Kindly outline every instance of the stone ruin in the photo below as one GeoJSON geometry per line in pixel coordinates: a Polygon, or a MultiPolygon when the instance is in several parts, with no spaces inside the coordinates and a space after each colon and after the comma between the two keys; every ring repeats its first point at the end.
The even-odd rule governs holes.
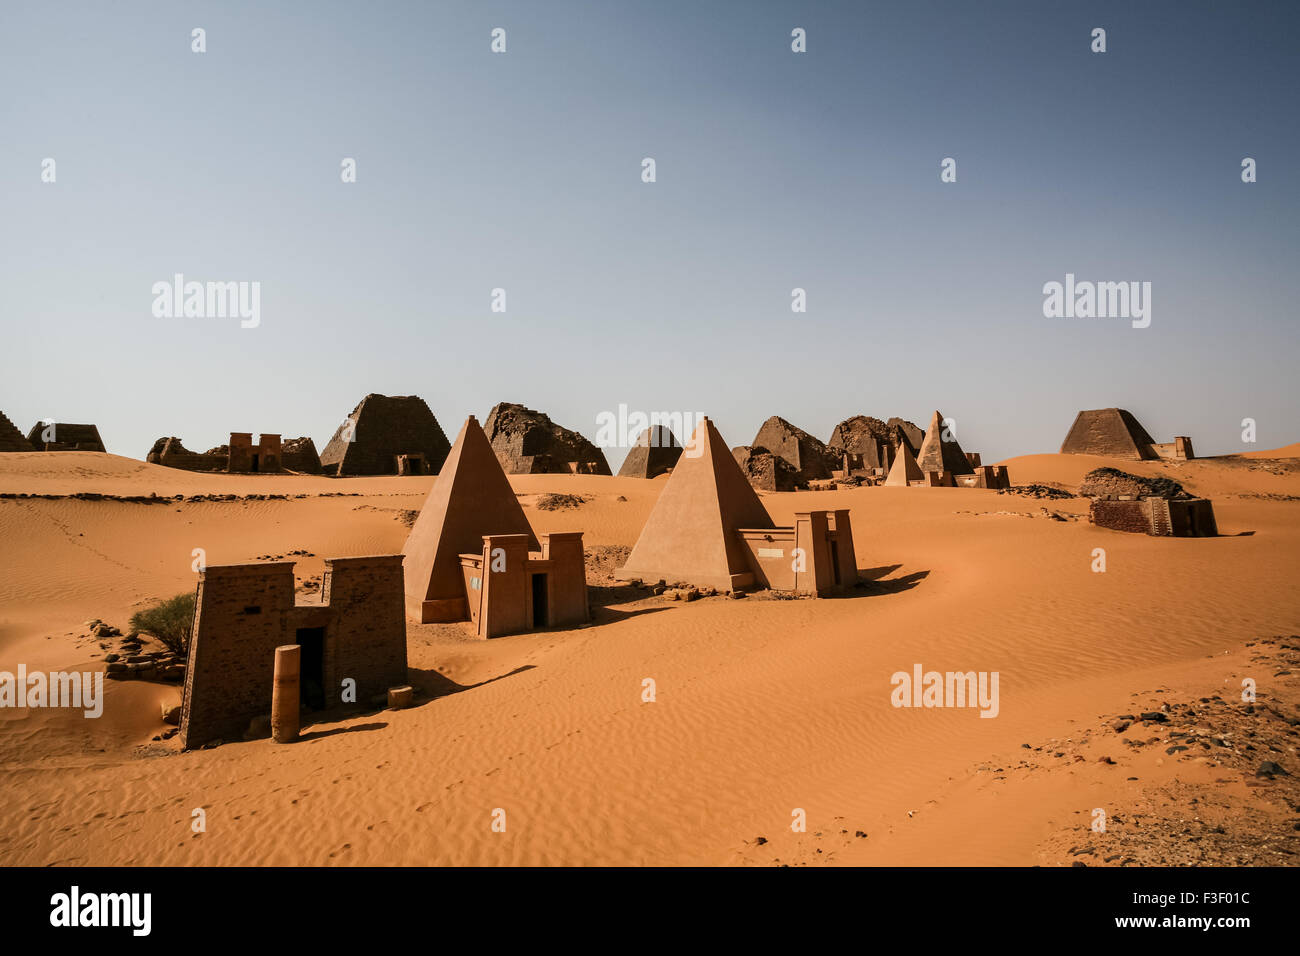
{"type": "Polygon", "coordinates": [[[799,475],[793,466],[783,458],[762,447],[746,446],[738,446],[732,450],[733,457],[752,486],[757,489],[767,491],[793,491],[806,486],[806,482],[801,483],[799,475]]]}
{"type": "Polygon", "coordinates": [[[487,638],[541,628],[575,626],[589,621],[584,550],[581,532],[545,534],[538,541],[482,428],[472,415],[465,423],[408,536],[403,552],[407,563],[405,603],[407,617],[419,623],[470,621],[478,637],[487,638]]]}
{"type": "Polygon", "coordinates": [[[887,422],[868,416],[856,415],[838,424],[832,434],[827,446],[839,459],[838,471],[845,476],[880,477],[892,468],[900,449],[906,447],[914,459],[925,435],[916,425],[898,418],[891,418],[887,422]]]}
{"type": "Polygon", "coordinates": [[[1172,460],[1190,460],[1195,458],[1190,437],[1179,436],[1169,443],[1156,443],[1145,429],[1128,410],[1116,408],[1079,411],[1060,449],[1060,454],[1081,454],[1135,460],[1167,459],[1172,460]]]}
{"type": "Polygon", "coordinates": [[[778,416],[772,416],[763,423],[750,446],[751,454],[756,450],[766,451],[784,460],[793,470],[796,476],[796,487],[807,487],[810,482],[829,479],[841,463],[841,457],[812,435],[778,416]]]}
{"type": "Polygon", "coordinates": [[[557,425],[545,414],[514,403],[499,403],[491,410],[483,427],[489,441],[506,474],[572,474],[613,475],[604,453],[582,435],[557,425]]]}
{"type": "Polygon", "coordinates": [[[936,410],[923,437],[918,452],[914,457],[908,440],[901,442],[883,484],[887,486],[906,487],[961,487],[995,489],[1006,489],[1010,487],[1009,473],[1006,465],[982,465],[980,453],[965,453],[951,431],[945,429],[943,415],[936,410]]]}
{"type": "Polygon", "coordinates": [[[1208,500],[1194,497],[1177,482],[1165,477],[1148,478],[1105,467],[1089,472],[1080,488],[1080,496],[1090,497],[1089,520],[1093,525],[1113,530],[1157,536],[1212,537],[1218,534],[1212,503],[1208,500]]]}
{"type": "Polygon", "coordinates": [[[32,449],[39,451],[80,451],[107,452],[95,424],[52,423],[38,422],[29,431],[27,439],[32,449]]]}
{"type": "Polygon", "coordinates": [[[6,415],[0,412],[0,452],[30,452],[36,450],[32,444],[19,430],[6,415]]]}
{"type": "Polygon", "coordinates": [[[252,440],[252,433],[231,433],[229,443],[215,447],[203,453],[190,452],[176,436],[160,438],[153,445],[145,460],[150,463],[191,471],[242,473],[276,473],[291,472],[307,474],[321,474],[321,466],[312,438],[303,437],[282,441],[279,434],[262,433],[255,445],[252,440]]]}
{"type": "Polygon", "coordinates": [[[199,574],[180,721],[181,746],[195,748],[217,740],[240,739],[257,720],[271,717],[276,648],[286,645],[301,646],[301,704],[318,711],[353,702],[365,704],[389,688],[407,683],[406,627],[403,612],[402,555],[326,559],[323,584],[318,599],[297,600],[292,561],[208,567],[199,574]]]}
{"type": "Polygon", "coordinates": [[[438,473],[447,457],[450,445],[441,427],[426,403],[419,396],[389,396],[372,393],[363,398],[339,427],[320,455],[321,467],[326,474],[342,476],[393,475],[432,475],[438,473]]]}
{"type": "Polygon", "coordinates": [[[854,586],[859,578],[848,510],[798,512],[793,526],[777,527],[711,421],[703,417],[687,450],[669,477],[625,565],[615,573],[620,580],[682,583],[729,592],[760,588],[821,597],[854,586]]]}
{"type": "Polygon", "coordinates": [[[668,426],[658,425],[644,430],[626,456],[618,473],[619,477],[652,478],[671,471],[682,453],[682,448],[668,426]]]}

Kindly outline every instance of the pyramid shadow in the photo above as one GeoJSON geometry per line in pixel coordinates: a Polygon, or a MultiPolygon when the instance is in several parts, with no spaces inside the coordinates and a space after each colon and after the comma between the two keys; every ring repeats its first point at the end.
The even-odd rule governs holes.
{"type": "Polygon", "coordinates": [[[874,596],[895,594],[914,588],[930,574],[929,570],[918,571],[892,579],[884,579],[882,574],[872,577],[873,572],[885,570],[885,574],[898,569],[899,564],[887,569],[861,569],[859,573],[860,579],[855,588],[843,595],[845,597],[855,596],[855,592],[862,596],[874,596]]]}
{"type": "Polygon", "coordinates": [[[418,707],[441,698],[487,685],[535,668],[532,664],[518,667],[506,673],[473,684],[461,685],[435,670],[429,669],[408,668],[408,682],[423,699],[413,706],[418,707]]]}
{"type": "Polygon", "coordinates": [[[859,581],[876,581],[897,570],[903,566],[900,564],[882,566],[875,568],[868,568],[858,569],[859,581]]]}
{"type": "Polygon", "coordinates": [[[631,610],[622,610],[609,607],[593,607],[591,625],[597,625],[615,624],[628,619],[646,614],[670,610],[671,605],[657,605],[631,610]]]}

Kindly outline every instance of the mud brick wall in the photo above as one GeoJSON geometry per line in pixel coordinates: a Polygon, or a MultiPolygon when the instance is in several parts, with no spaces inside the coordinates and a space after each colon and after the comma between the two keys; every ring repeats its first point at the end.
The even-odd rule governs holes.
{"type": "Polygon", "coordinates": [[[1153,533],[1153,529],[1150,503],[1145,500],[1127,500],[1095,498],[1091,500],[1089,512],[1090,520],[1095,526],[1125,532],[1148,534],[1153,533]]]}
{"type": "Polygon", "coordinates": [[[330,621],[326,633],[324,672],[327,699],[337,702],[342,680],[349,677],[356,681],[357,702],[362,704],[391,687],[407,684],[407,653],[404,599],[403,555],[326,559],[322,601],[328,605],[330,621]]]}
{"type": "Polygon", "coordinates": [[[216,739],[239,739],[253,717],[270,713],[275,647],[293,642],[288,619],[295,601],[292,561],[252,565],[210,566],[201,574],[196,595],[196,614],[191,635],[180,729],[182,747],[196,747],[216,739]]]}
{"type": "Polygon", "coordinates": [[[223,456],[184,452],[164,452],[159,458],[158,463],[166,466],[185,470],[200,471],[224,471],[228,460],[223,456]]]}

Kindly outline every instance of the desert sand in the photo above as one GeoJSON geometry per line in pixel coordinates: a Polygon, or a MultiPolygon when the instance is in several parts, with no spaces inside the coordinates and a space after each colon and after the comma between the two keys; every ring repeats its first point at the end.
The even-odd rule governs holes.
{"type": "MultiPolygon", "coordinates": [[[[514,475],[510,480],[537,532],[585,531],[594,616],[591,626],[477,641],[463,625],[408,625],[411,679],[421,697],[413,709],[338,715],[310,724],[292,746],[254,739],[186,753],[161,735],[160,704],[180,702],[175,684],[108,681],[104,716],[92,721],[77,711],[0,710],[0,865],[585,864],[717,865],[1116,864],[1135,862],[1295,864],[1300,847],[1296,800],[1300,643],[1300,444],[1235,458],[1139,463],[1047,454],[1009,459],[1012,482],[1076,489],[1086,471],[1105,464],[1142,474],[1167,474],[1214,502],[1220,538],[1153,538],[1091,528],[1085,498],[1042,499],[975,489],[875,487],[762,495],[779,524],[810,508],[851,508],[858,563],[870,583],[848,596],[821,600],[710,597],[684,604],[612,581],[666,479],[514,475]],[[919,663],[927,669],[1000,672],[1000,714],[891,707],[890,675],[919,663]],[[1112,720],[1165,705],[1170,717],[1114,730],[1112,720]],[[542,511],[537,499],[548,492],[581,496],[578,506],[542,511]],[[1090,814],[1101,806],[1112,821],[1106,834],[1089,833],[1090,814]],[[1259,706],[1241,702],[1242,678],[1258,681],[1259,706]],[[1260,761],[1276,760],[1291,776],[1256,777],[1260,761]],[[807,811],[807,833],[791,832],[794,809],[807,811]],[[642,703],[642,679],[654,678],[658,699],[642,703]],[[206,832],[191,832],[193,809],[206,810],[206,832]],[[1091,571],[1096,547],[1106,549],[1107,572],[1091,571]],[[505,833],[491,827],[496,808],[506,811],[505,833]],[[1195,727],[1225,742],[1202,745],[1195,727]]],[[[106,651],[82,623],[96,618],[125,629],[134,609],[194,587],[193,548],[217,565],[299,552],[298,578],[320,577],[323,558],[397,552],[434,479],[193,474],[101,453],[0,455],[0,669],[96,669],[106,651]]]]}

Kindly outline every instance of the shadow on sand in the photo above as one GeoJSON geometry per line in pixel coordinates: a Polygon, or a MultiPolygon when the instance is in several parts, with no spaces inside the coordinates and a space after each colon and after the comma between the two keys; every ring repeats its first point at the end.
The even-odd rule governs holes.
{"type": "Polygon", "coordinates": [[[381,730],[388,727],[387,722],[378,721],[350,726],[340,726],[327,729],[304,732],[300,733],[297,742],[305,742],[345,733],[381,730]]]}
{"type": "Polygon", "coordinates": [[[886,578],[887,575],[899,569],[902,565],[893,565],[875,568],[859,569],[859,582],[853,590],[843,593],[842,597],[850,598],[856,596],[871,596],[895,594],[914,588],[930,574],[929,570],[918,571],[895,578],[886,578]]]}
{"type": "Polygon", "coordinates": [[[471,684],[463,685],[457,683],[436,670],[426,669],[408,668],[408,681],[417,693],[417,702],[413,706],[417,707],[434,700],[479,687],[534,669],[536,665],[529,664],[518,667],[504,674],[471,684]]]}

